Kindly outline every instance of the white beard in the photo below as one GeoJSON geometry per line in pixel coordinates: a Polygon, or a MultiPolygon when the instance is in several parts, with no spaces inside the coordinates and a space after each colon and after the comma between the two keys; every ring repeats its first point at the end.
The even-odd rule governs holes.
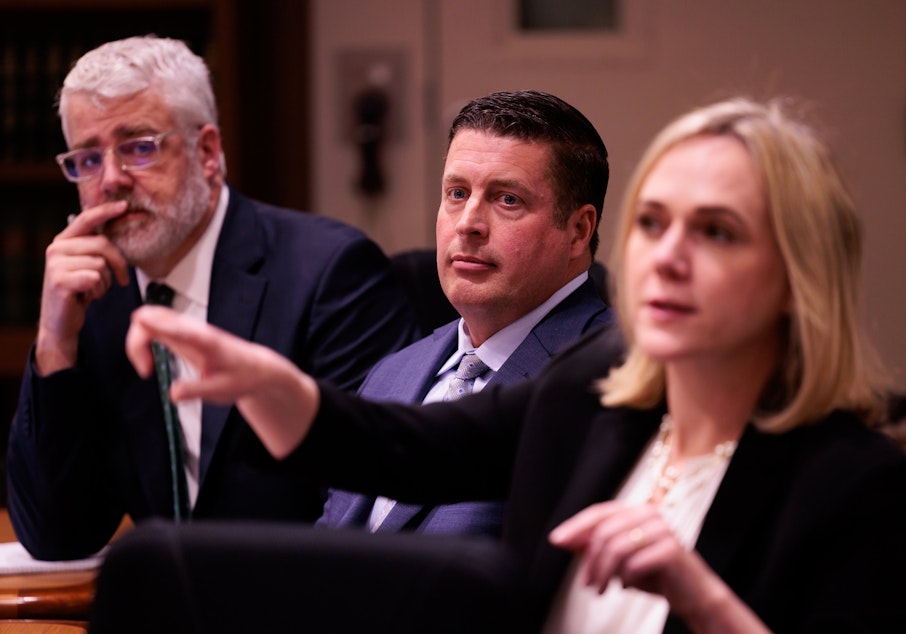
{"type": "Polygon", "coordinates": [[[159,204],[146,195],[112,195],[109,200],[126,200],[128,204],[127,214],[135,210],[141,214],[112,220],[104,226],[103,232],[124,255],[129,264],[143,269],[154,268],[153,263],[169,259],[183,244],[207,212],[211,203],[211,187],[205,178],[200,164],[194,161],[189,164],[188,172],[176,197],[170,204],[159,204]]]}

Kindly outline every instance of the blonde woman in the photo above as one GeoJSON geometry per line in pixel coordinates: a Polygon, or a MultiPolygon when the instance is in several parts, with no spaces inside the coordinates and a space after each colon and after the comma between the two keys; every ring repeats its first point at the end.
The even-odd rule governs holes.
{"type": "Polygon", "coordinates": [[[779,104],[735,99],[688,113],[667,127],[653,142],[633,177],[623,206],[613,268],[623,333],[599,331],[558,356],[537,380],[450,403],[414,408],[369,404],[313,380],[273,353],[151,307],[135,313],[128,347],[138,371],[150,373],[149,341],[156,338],[197,361],[203,379],[174,385],[172,396],[236,402],[268,449],[304,473],[334,484],[414,500],[451,500],[509,496],[504,541],[524,566],[526,600],[513,618],[514,631],[583,632],[891,631],[906,628],[906,551],[900,541],[906,529],[906,458],[890,440],[866,426],[882,411],[881,384],[856,316],[861,241],[860,223],[824,142],[779,104]]]}

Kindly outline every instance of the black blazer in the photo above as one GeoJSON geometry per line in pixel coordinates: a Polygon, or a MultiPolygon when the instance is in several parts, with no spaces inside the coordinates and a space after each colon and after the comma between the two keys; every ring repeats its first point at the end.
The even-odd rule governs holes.
{"type": "MultiPolygon", "coordinates": [[[[10,515],[18,538],[36,558],[65,559],[87,556],[105,545],[126,513],[136,522],[154,516],[173,515],[162,410],[155,379],[140,380],[125,355],[124,342],[131,312],[142,302],[133,270],[127,287],[115,286],[89,309],[80,336],[78,366],[40,379],[28,361],[18,407],[11,429],[8,462],[10,515]]],[[[232,191],[214,256],[208,310],[209,323],[276,350],[308,372],[346,389],[355,389],[376,360],[413,340],[413,314],[380,249],[358,230],[326,218],[251,201],[232,191]]],[[[284,519],[314,521],[320,513],[324,495],[314,483],[288,478],[280,463],[264,458],[251,462],[241,459],[240,438],[255,444],[257,439],[238,433],[246,426],[236,408],[203,405],[199,495],[192,515],[198,518],[284,519]]]]}
{"type": "MultiPolygon", "coordinates": [[[[291,457],[295,468],[349,489],[378,490],[402,500],[443,501],[510,496],[503,539],[522,564],[528,599],[522,606],[527,632],[541,625],[571,557],[548,544],[547,535],[554,526],[590,504],[612,498],[657,429],[663,410],[641,411],[602,408],[592,384],[619,360],[621,346],[615,333],[604,329],[585,338],[556,358],[537,379],[519,385],[489,389],[458,402],[417,407],[368,403],[323,386],[321,411],[308,438],[291,457]]],[[[765,434],[750,426],[743,435],[703,525],[695,548],[729,585],[774,631],[902,631],[906,626],[906,464],[902,451],[888,438],[865,427],[850,414],[838,412],[817,423],[782,434],[765,434]]],[[[686,626],[671,619],[664,631],[683,631],[686,626]]]]}

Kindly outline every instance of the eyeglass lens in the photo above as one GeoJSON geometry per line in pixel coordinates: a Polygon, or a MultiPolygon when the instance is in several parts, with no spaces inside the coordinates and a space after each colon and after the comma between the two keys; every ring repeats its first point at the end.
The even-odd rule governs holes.
{"type": "MultiPolygon", "coordinates": [[[[113,148],[114,153],[118,156],[123,166],[135,169],[141,169],[153,165],[159,157],[159,141],[157,137],[143,137],[124,141],[113,148]]],[[[67,174],[73,178],[82,178],[96,174],[101,170],[106,150],[95,148],[89,148],[70,153],[62,159],[62,165],[67,174]]]]}

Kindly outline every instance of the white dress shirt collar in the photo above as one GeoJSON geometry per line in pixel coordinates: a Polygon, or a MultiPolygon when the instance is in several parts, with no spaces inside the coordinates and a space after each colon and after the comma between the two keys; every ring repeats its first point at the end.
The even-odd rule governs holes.
{"type": "Polygon", "coordinates": [[[458,326],[458,349],[439,370],[437,377],[456,366],[463,355],[474,351],[479,357],[492,371],[497,372],[538,323],[555,307],[588,279],[588,274],[586,270],[571,280],[553,294],[547,300],[531,311],[495,333],[476,349],[473,345],[465,329],[464,321],[460,318],[458,326]]]}
{"type": "MultiPolygon", "coordinates": [[[[214,255],[222,226],[225,218],[229,197],[228,187],[224,185],[212,218],[199,240],[164,279],[155,281],[169,285],[176,293],[173,306],[178,310],[182,309],[181,303],[189,303],[207,310],[214,255]]],[[[148,282],[152,280],[141,269],[136,269],[137,279],[143,298],[148,282]]]]}

